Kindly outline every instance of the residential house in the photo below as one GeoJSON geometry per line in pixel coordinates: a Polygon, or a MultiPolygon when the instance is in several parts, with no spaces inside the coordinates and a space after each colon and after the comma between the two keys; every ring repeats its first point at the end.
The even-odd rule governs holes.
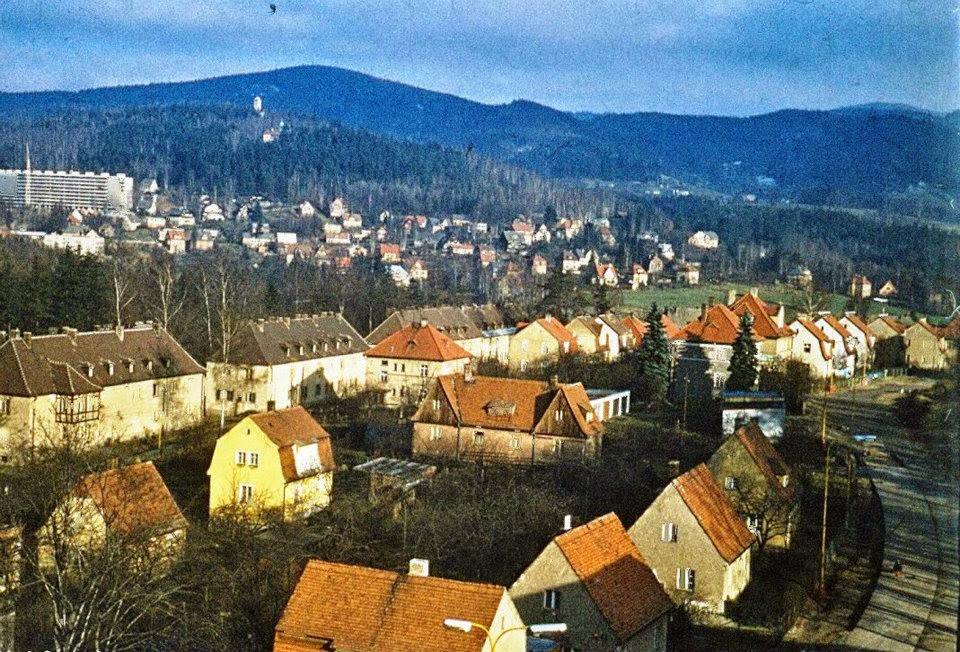
{"type": "Polygon", "coordinates": [[[849,293],[851,297],[862,300],[870,297],[872,293],[872,285],[870,281],[866,276],[860,275],[854,275],[851,279],[849,287],[849,293]]]}
{"type": "Polygon", "coordinates": [[[673,343],[674,359],[674,371],[670,389],[671,397],[676,400],[701,399],[710,397],[723,390],[729,374],[729,365],[732,354],[732,346],[738,337],[741,319],[723,304],[702,305],[700,316],[683,327],[673,343]]]}
{"type": "Polygon", "coordinates": [[[688,238],[687,243],[696,248],[703,249],[717,249],[719,245],[719,237],[714,231],[698,231],[688,238]]]}
{"type": "Polygon", "coordinates": [[[539,254],[534,254],[531,265],[531,273],[535,276],[545,276],[548,272],[548,267],[546,258],[545,258],[539,254]]]}
{"type": "Polygon", "coordinates": [[[610,419],[622,416],[630,412],[630,408],[631,394],[630,390],[604,389],[586,389],[590,404],[593,408],[596,415],[599,421],[604,422],[610,419]]]}
{"type": "Polygon", "coordinates": [[[382,391],[386,405],[397,406],[419,403],[427,391],[432,379],[438,376],[461,372],[466,364],[473,358],[472,354],[424,319],[389,335],[374,345],[365,354],[367,361],[367,386],[382,391]]]}
{"type": "Polygon", "coordinates": [[[749,313],[752,323],[752,330],[758,343],[758,355],[761,361],[765,362],[788,357],[793,345],[792,339],[793,331],[785,325],[785,310],[783,305],[770,303],[760,299],[757,288],[752,288],[749,292],[737,298],[732,291],[728,303],[728,308],[739,318],[749,313]]]}
{"type": "Polygon", "coordinates": [[[675,266],[675,278],[678,283],[690,286],[698,285],[700,280],[700,264],[693,262],[681,262],[675,266]]]}
{"type": "Polygon", "coordinates": [[[411,573],[405,575],[390,571],[313,559],[308,561],[275,629],[274,652],[320,652],[324,650],[349,650],[355,652],[492,652],[491,638],[497,640],[497,652],[526,652],[526,636],[524,624],[505,587],[497,585],[458,581],[428,576],[426,560],[411,560],[411,573]],[[446,627],[443,622],[449,618],[477,624],[468,631],[446,627]]]}
{"type": "Polygon", "coordinates": [[[70,225],[61,231],[42,235],[41,241],[44,246],[55,249],[64,250],[69,250],[81,255],[100,255],[104,252],[105,239],[93,229],[79,225],[70,225]]]}
{"type": "Polygon", "coordinates": [[[595,276],[591,279],[591,283],[603,285],[610,287],[616,287],[619,283],[619,277],[613,264],[596,262],[595,265],[595,276]]]}
{"type": "Polygon", "coordinates": [[[406,262],[407,268],[408,269],[411,281],[424,282],[428,279],[429,272],[425,263],[419,259],[412,259],[406,262]]]}
{"type": "Polygon", "coordinates": [[[211,517],[225,510],[237,510],[254,515],[274,513],[285,519],[307,515],[327,507],[331,501],[335,463],[329,434],[301,405],[280,410],[250,414],[219,437],[207,473],[210,482],[209,505],[211,517]]]}
{"type": "Polygon", "coordinates": [[[579,527],[570,528],[553,538],[510,588],[510,594],[524,622],[552,621],[566,623],[569,628],[562,642],[567,648],[603,652],[666,651],[668,622],[675,607],[615,513],[609,513],[579,527]]]}
{"type": "Polygon", "coordinates": [[[455,256],[471,256],[474,254],[475,248],[474,244],[469,242],[461,242],[454,240],[452,240],[445,245],[445,249],[455,256]]]}
{"type": "Polygon", "coordinates": [[[185,542],[187,522],[163,479],[152,462],[142,462],[90,474],[83,476],[57,505],[42,528],[39,538],[42,559],[52,552],[51,546],[63,541],[79,547],[101,544],[108,536],[120,537],[128,541],[148,545],[157,552],[177,554],[185,542]]]}
{"type": "Polygon", "coordinates": [[[359,213],[347,213],[343,215],[342,222],[345,229],[352,230],[357,230],[362,228],[362,215],[359,213]]]}
{"type": "Polygon", "coordinates": [[[347,201],[339,197],[330,202],[328,212],[329,216],[334,219],[342,219],[348,210],[347,201]]]}
{"type": "Polygon", "coordinates": [[[251,320],[243,323],[231,341],[228,361],[214,360],[208,362],[207,407],[231,415],[253,411],[262,412],[295,406],[316,404],[332,396],[342,397],[362,390],[366,383],[366,360],[363,353],[370,347],[340,313],[327,312],[318,314],[279,318],[251,320]]]}
{"type": "Polygon", "coordinates": [[[903,365],[905,355],[903,334],[906,329],[905,325],[889,314],[881,314],[868,324],[871,333],[875,336],[874,353],[874,365],[878,367],[895,367],[903,365]]]}
{"type": "Polygon", "coordinates": [[[897,288],[892,280],[887,280],[880,288],[877,293],[878,296],[883,297],[888,297],[893,296],[897,294],[897,288]]]}
{"type": "Polygon", "coordinates": [[[387,270],[395,286],[405,288],[409,287],[411,283],[411,274],[402,265],[396,264],[392,264],[387,267],[387,270]]]}
{"type": "Polygon", "coordinates": [[[556,318],[548,314],[546,316],[523,326],[510,338],[509,344],[508,365],[524,373],[533,365],[538,364],[544,366],[550,362],[557,361],[560,357],[578,352],[576,337],[556,318]]]}
{"type": "Polygon", "coordinates": [[[646,269],[647,272],[650,277],[655,277],[664,274],[665,264],[664,259],[659,255],[655,253],[648,258],[646,269]]]}
{"type": "Polygon", "coordinates": [[[135,327],[82,332],[69,328],[58,334],[42,335],[12,331],[0,350],[0,462],[15,452],[24,452],[34,445],[43,445],[57,440],[64,435],[89,437],[93,444],[155,435],[198,424],[204,417],[204,369],[160,326],[139,324],[135,327]]]}
{"type": "Polygon", "coordinates": [[[924,317],[905,329],[903,335],[905,364],[909,367],[924,370],[940,370],[945,369],[948,363],[948,345],[938,328],[930,324],[924,317]]]}
{"type": "Polygon", "coordinates": [[[566,457],[593,457],[598,453],[602,440],[602,426],[582,385],[473,375],[469,367],[461,374],[440,376],[431,386],[413,417],[413,454],[528,463],[553,462],[566,457]]]}
{"type": "Polygon", "coordinates": [[[848,311],[838,320],[842,326],[844,326],[854,339],[853,346],[855,350],[855,355],[861,369],[865,370],[871,361],[876,340],[875,336],[868,325],[856,312],[848,311]]]}
{"type": "Polygon", "coordinates": [[[845,378],[852,377],[857,369],[859,360],[857,354],[856,339],[836,317],[829,313],[820,313],[814,322],[833,343],[834,365],[834,375],[845,378]]]}
{"type": "Polygon", "coordinates": [[[642,287],[645,287],[649,285],[649,275],[642,265],[637,263],[632,266],[631,287],[632,290],[637,290],[642,287]]]}
{"type": "Polygon", "coordinates": [[[561,270],[563,274],[570,274],[579,275],[583,264],[580,258],[572,251],[567,250],[563,252],[561,263],[561,270]]]}
{"type": "Polygon", "coordinates": [[[671,481],[631,527],[628,532],[645,560],[675,602],[689,604],[722,614],[727,601],[736,600],[750,581],[751,548],[755,539],[705,464],[700,464],[671,481]]]}
{"type": "Polygon", "coordinates": [[[787,281],[794,287],[801,290],[809,290],[813,285],[813,275],[811,271],[808,267],[799,266],[793,269],[787,276],[787,281]]]}
{"type": "Polygon", "coordinates": [[[789,547],[796,524],[798,506],[797,484],[788,466],[754,419],[736,429],[733,435],[727,437],[711,457],[707,464],[715,479],[723,488],[732,504],[762,547],[789,547]]]}
{"type": "Polygon", "coordinates": [[[377,344],[391,334],[397,332],[407,325],[425,320],[465,349],[478,359],[485,360],[495,360],[504,364],[508,362],[510,337],[517,329],[508,324],[501,310],[493,304],[468,306],[444,306],[420,308],[409,308],[393,312],[366,337],[369,344],[377,344]]]}
{"type": "Polygon", "coordinates": [[[486,268],[496,261],[496,251],[492,246],[486,245],[478,245],[478,261],[481,267],[486,268]]]}
{"type": "MultiPolygon", "coordinates": [[[[638,348],[642,342],[648,327],[648,323],[634,314],[629,314],[621,320],[621,324],[630,330],[631,335],[628,341],[630,342],[629,348],[638,348]]],[[[674,341],[680,338],[682,329],[676,325],[672,318],[667,313],[663,313],[660,318],[661,325],[663,326],[664,333],[668,341],[674,341]]]]}
{"type": "Polygon", "coordinates": [[[621,352],[629,348],[632,338],[632,334],[629,328],[625,327],[615,316],[608,314],[594,317],[590,316],[579,316],[570,321],[566,326],[567,330],[574,335],[577,342],[577,348],[579,352],[587,355],[600,354],[608,361],[613,361],[620,357],[621,352]]]}
{"type": "Polygon", "coordinates": [[[385,263],[399,263],[401,260],[401,248],[399,244],[382,242],[383,243],[379,243],[379,252],[381,260],[385,263]]]}
{"type": "Polygon", "coordinates": [[[807,316],[798,316],[789,326],[794,333],[791,357],[806,363],[809,367],[814,378],[829,378],[834,374],[833,353],[834,342],[812,321],[807,316]]]}
{"type": "Polygon", "coordinates": [[[311,202],[305,200],[300,203],[297,209],[299,215],[304,218],[310,218],[315,217],[317,213],[316,209],[311,202]]]}

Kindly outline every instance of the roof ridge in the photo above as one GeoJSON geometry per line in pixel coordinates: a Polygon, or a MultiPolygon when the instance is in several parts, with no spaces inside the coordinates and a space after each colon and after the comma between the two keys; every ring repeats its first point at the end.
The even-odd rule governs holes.
{"type": "MultiPolygon", "coordinates": [[[[24,387],[28,395],[32,395],[33,393],[27,380],[17,348],[13,340],[7,340],[10,344],[17,364],[17,368],[24,385],[24,387]]],[[[39,355],[35,354],[39,357],[39,355]]]]}

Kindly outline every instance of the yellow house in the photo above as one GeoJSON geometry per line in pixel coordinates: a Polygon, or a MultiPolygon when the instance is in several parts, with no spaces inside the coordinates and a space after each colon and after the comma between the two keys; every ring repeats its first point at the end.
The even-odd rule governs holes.
{"type": "Polygon", "coordinates": [[[207,473],[210,479],[210,514],[214,515],[221,510],[234,509],[254,513],[275,512],[286,518],[308,515],[329,505],[332,495],[334,462],[330,436],[302,406],[247,416],[219,438],[207,473]]]}
{"type": "Polygon", "coordinates": [[[556,318],[548,314],[544,317],[526,325],[512,336],[509,345],[509,366],[522,372],[526,371],[533,365],[538,364],[542,366],[558,360],[561,356],[576,353],[578,349],[577,338],[556,318]]]}
{"type": "Polygon", "coordinates": [[[906,328],[903,333],[905,357],[905,362],[908,367],[927,370],[941,370],[947,367],[948,359],[948,347],[946,341],[938,329],[923,318],[906,328]]]}

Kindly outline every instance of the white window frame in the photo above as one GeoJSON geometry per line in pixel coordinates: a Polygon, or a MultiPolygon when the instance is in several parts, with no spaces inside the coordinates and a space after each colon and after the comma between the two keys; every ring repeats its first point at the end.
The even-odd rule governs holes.
{"type": "Polygon", "coordinates": [[[441,439],[442,435],[440,426],[436,425],[431,425],[429,431],[429,436],[431,441],[437,441],[441,439]]]}
{"type": "Polygon", "coordinates": [[[239,504],[245,504],[253,501],[254,489],[253,484],[240,484],[238,487],[238,492],[237,496],[239,504]]]}
{"type": "Polygon", "coordinates": [[[236,450],[235,453],[235,462],[237,466],[242,466],[247,464],[247,451],[236,450]]]}
{"type": "Polygon", "coordinates": [[[561,422],[563,421],[564,411],[561,407],[555,410],[555,412],[554,417],[557,422],[561,422]]]}
{"type": "Polygon", "coordinates": [[[695,569],[689,568],[677,568],[676,573],[676,589],[684,591],[694,591],[696,586],[695,569]]]}
{"type": "Polygon", "coordinates": [[[733,476],[726,476],[724,480],[724,488],[728,490],[735,490],[737,487],[737,479],[733,476]]]}
{"type": "Polygon", "coordinates": [[[420,364],[420,377],[424,378],[428,377],[429,373],[429,365],[425,363],[421,363],[423,364],[420,364]]]}
{"type": "Polygon", "coordinates": [[[678,529],[676,524],[671,522],[665,522],[661,524],[661,541],[663,542],[674,543],[678,541],[678,529]]]}
{"type": "Polygon", "coordinates": [[[544,609],[553,611],[556,610],[559,603],[559,593],[553,589],[545,589],[542,594],[542,605],[544,609]]]}
{"type": "Polygon", "coordinates": [[[259,452],[248,452],[247,456],[248,460],[248,465],[252,467],[259,467],[259,452]]]}

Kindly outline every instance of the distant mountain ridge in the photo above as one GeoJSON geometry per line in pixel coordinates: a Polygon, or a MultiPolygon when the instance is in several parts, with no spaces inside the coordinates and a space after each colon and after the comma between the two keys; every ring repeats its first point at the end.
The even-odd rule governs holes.
{"type": "Polygon", "coordinates": [[[650,181],[663,174],[730,192],[756,191],[800,200],[867,205],[876,204],[883,196],[921,185],[955,193],[960,187],[958,134],[960,112],[943,115],[907,106],[878,103],[825,111],[787,110],[749,117],[696,116],[655,113],[608,114],[563,112],[525,99],[494,106],[338,68],[323,66],[304,66],[193,81],[93,89],[74,92],[0,93],[0,115],[41,114],[71,109],[190,104],[249,106],[255,94],[261,96],[267,109],[309,114],[392,137],[465,148],[554,177],[598,179],[612,181],[650,181]]]}

